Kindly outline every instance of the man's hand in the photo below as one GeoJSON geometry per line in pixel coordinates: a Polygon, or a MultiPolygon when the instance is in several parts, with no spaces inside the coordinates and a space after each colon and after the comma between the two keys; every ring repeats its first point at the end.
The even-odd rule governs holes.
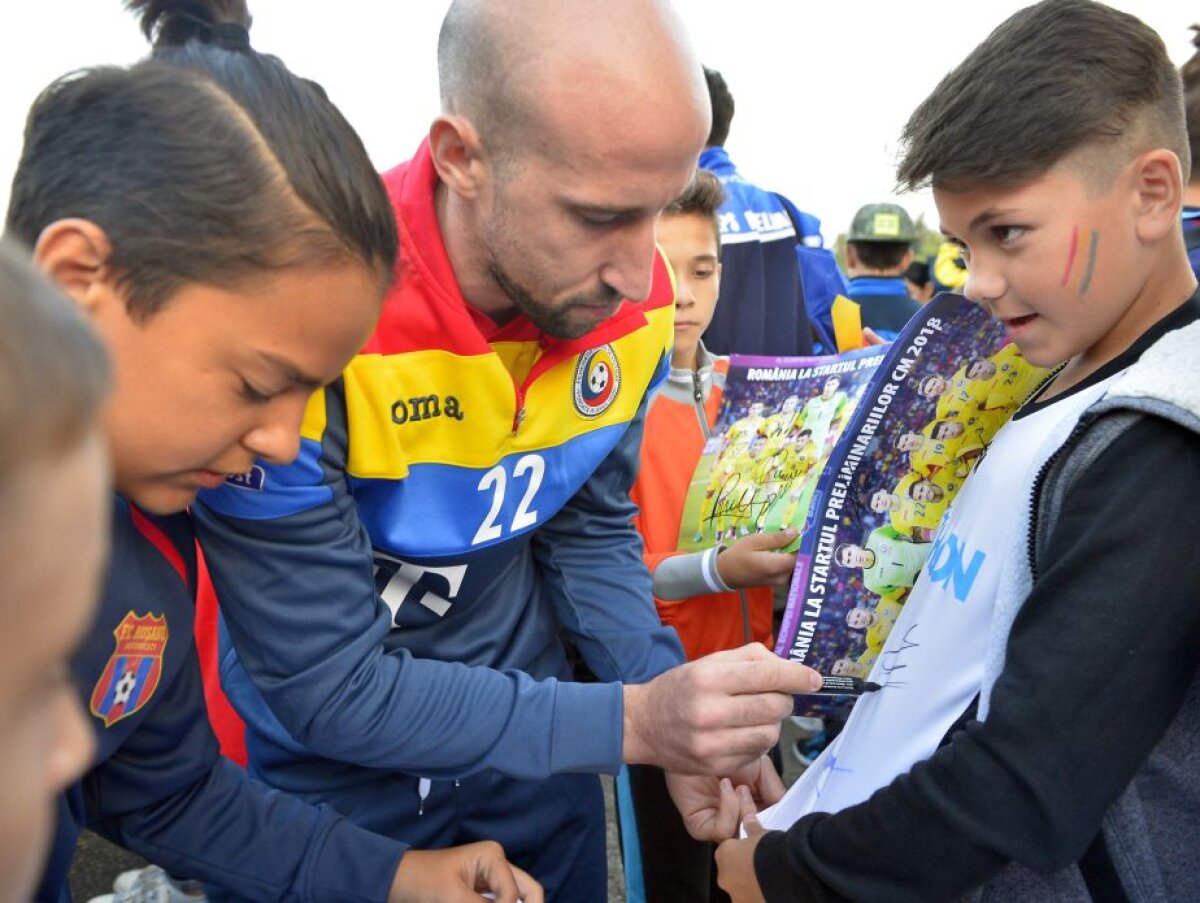
{"type": "Polygon", "coordinates": [[[768,533],[755,533],[742,537],[718,553],[716,562],[717,570],[725,584],[734,589],[768,585],[786,585],[794,570],[796,553],[779,554],[777,550],[784,548],[796,538],[797,531],[792,529],[768,533]]]}
{"type": "Polygon", "coordinates": [[[439,850],[409,850],[403,855],[389,894],[389,903],[480,903],[483,893],[490,892],[498,903],[544,903],[543,889],[531,876],[507,862],[501,845],[490,840],[439,850]]]}
{"type": "Polygon", "coordinates": [[[703,841],[719,842],[735,837],[740,820],[755,813],[758,808],[771,805],[783,797],[785,788],[769,758],[763,756],[729,778],[670,774],[666,776],[668,790],[683,819],[686,829],[693,838],[703,841]]]}
{"type": "Polygon", "coordinates": [[[766,903],[754,870],[754,857],[756,848],[765,831],[758,819],[752,802],[748,801],[749,794],[740,795],[742,824],[747,834],[746,839],[733,839],[722,842],[716,852],[719,886],[728,893],[734,903],[766,903]]]}
{"type": "Polygon", "coordinates": [[[808,667],[779,658],[760,644],[751,644],[736,650],[719,652],[669,670],[645,684],[624,686],[624,716],[623,759],[628,764],[656,764],[667,771],[685,774],[732,775],[758,759],[778,741],[781,720],[793,711],[793,695],[812,692],[821,686],[821,676],[808,667]]]}

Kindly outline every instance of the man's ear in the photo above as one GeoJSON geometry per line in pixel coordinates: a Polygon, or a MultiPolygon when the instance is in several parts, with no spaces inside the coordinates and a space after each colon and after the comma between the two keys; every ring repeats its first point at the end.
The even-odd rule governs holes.
{"type": "Polygon", "coordinates": [[[1136,195],[1137,235],[1143,242],[1156,242],[1177,229],[1183,192],[1183,181],[1180,161],[1174,153],[1164,148],[1158,148],[1144,153],[1134,161],[1130,170],[1136,195]]]}
{"type": "Polygon", "coordinates": [[[858,256],[856,250],[851,244],[847,243],[844,250],[847,268],[855,268],[859,266],[858,256]]]}
{"type": "Polygon", "coordinates": [[[488,178],[489,170],[486,153],[477,131],[472,123],[464,117],[455,115],[443,115],[434,120],[430,128],[429,137],[433,164],[441,180],[455,193],[465,198],[475,198],[488,178]]]}
{"type": "Polygon", "coordinates": [[[92,221],[80,218],[67,218],[50,223],[40,234],[33,251],[33,262],[87,313],[94,314],[98,306],[114,294],[111,269],[108,264],[112,248],[106,232],[92,221]]]}

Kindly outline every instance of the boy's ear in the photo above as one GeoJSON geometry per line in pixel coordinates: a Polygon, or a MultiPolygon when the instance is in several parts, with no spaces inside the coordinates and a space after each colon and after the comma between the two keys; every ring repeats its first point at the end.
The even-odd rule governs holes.
{"type": "Polygon", "coordinates": [[[105,231],[92,221],[79,218],[68,218],[53,222],[40,233],[33,252],[33,263],[49,277],[87,313],[94,313],[98,306],[114,294],[110,269],[108,262],[111,251],[111,243],[105,231]]]}
{"type": "Polygon", "coordinates": [[[1143,242],[1156,242],[1177,229],[1183,190],[1182,174],[1180,161],[1174,153],[1163,147],[1146,152],[1135,159],[1131,171],[1136,193],[1137,215],[1137,235],[1143,242]]]}
{"type": "Polygon", "coordinates": [[[476,198],[487,177],[489,170],[484,149],[476,129],[468,119],[454,115],[443,115],[434,120],[430,128],[429,137],[433,163],[442,181],[454,192],[465,198],[476,198]]]}

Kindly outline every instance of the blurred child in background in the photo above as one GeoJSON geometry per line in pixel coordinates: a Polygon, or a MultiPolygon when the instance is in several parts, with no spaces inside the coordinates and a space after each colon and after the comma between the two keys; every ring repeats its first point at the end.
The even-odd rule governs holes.
{"type": "Polygon", "coordinates": [[[31,900],[54,828],[56,796],[88,767],[96,745],[68,671],[70,655],[91,623],[107,551],[109,464],[99,426],[100,407],[109,386],[109,369],[101,344],[78,311],[30,268],[6,242],[0,247],[0,443],[0,725],[0,902],[19,903],[31,900]]]}

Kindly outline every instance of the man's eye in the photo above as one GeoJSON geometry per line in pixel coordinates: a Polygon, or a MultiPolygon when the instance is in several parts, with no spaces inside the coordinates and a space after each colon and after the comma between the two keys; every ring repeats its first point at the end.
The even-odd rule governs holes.
{"type": "Polygon", "coordinates": [[[242,384],[241,393],[245,399],[253,403],[260,404],[265,404],[271,400],[272,395],[258,390],[247,381],[243,379],[242,384]]]}
{"type": "Polygon", "coordinates": [[[590,228],[600,229],[612,226],[617,222],[618,218],[617,214],[603,214],[579,213],[578,217],[582,223],[590,228]]]}

